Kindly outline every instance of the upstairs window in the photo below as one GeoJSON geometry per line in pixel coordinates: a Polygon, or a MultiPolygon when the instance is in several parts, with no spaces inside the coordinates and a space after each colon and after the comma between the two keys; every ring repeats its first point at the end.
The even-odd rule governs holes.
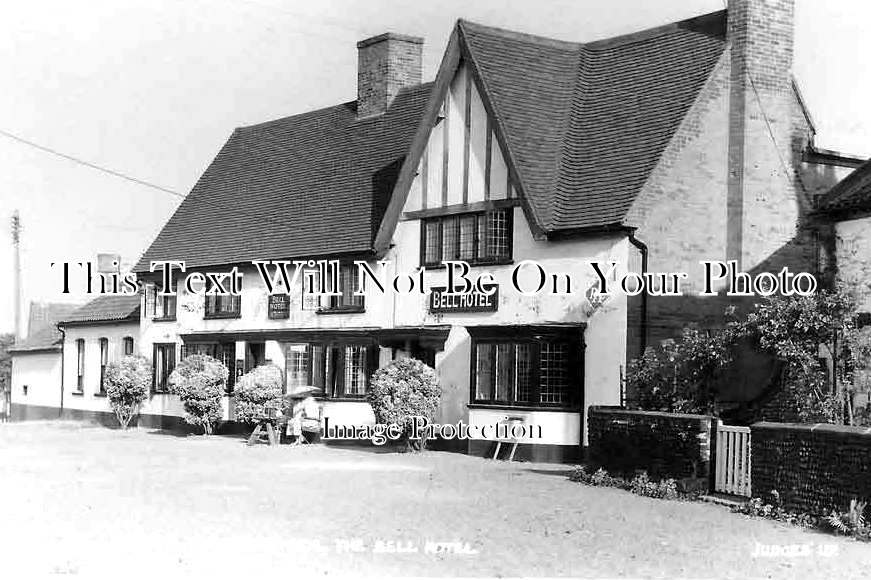
{"type": "MultiPolygon", "coordinates": [[[[320,278],[315,270],[311,270],[302,276],[302,310],[315,310],[322,313],[343,312],[363,312],[365,308],[365,296],[354,296],[359,279],[357,266],[353,264],[341,264],[338,275],[338,287],[335,291],[340,292],[340,296],[318,295],[320,291],[320,278]]],[[[331,292],[335,290],[328,287],[327,291],[331,292]]]]}
{"type": "Polygon", "coordinates": [[[160,289],[159,285],[155,285],[150,288],[148,304],[146,305],[152,314],[152,319],[156,321],[172,321],[176,319],[177,300],[177,296],[171,295],[160,296],[160,289]]]}
{"type": "Polygon", "coordinates": [[[487,211],[443,216],[425,219],[422,224],[422,262],[424,266],[440,266],[444,260],[461,260],[471,264],[489,264],[510,262],[512,258],[512,208],[501,208],[487,211]]]}
{"type": "Polygon", "coordinates": [[[364,310],[364,296],[358,296],[354,295],[358,282],[358,269],[354,264],[341,265],[339,273],[339,288],[336,290],[342,294],[338,296],[329,296],[325,310],[336,311],[360,311],[364,310]]]}
{"type": "Polygon", "coordinates": [[[205,311],[204,318],[208,319],[215,318],[237,318],[241,316],[241,296],[237,295],[205,295],[205,311]]]}

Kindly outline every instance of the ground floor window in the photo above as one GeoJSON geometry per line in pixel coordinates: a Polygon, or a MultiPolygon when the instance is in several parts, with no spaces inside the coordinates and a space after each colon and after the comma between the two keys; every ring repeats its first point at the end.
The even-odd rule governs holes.
{"type": "Polygon", "coordinates": [[[102,395],[106,394],[105,378],[106,370],[108,363],[108,356],[109,344],[108,339],[104,337],[99,339],[100,351],[100,377],[99,390],[98,394],[102,395]]]}
{"type": "Polygon", "coordinates": [[[124,356],[130,356],[134,354],[134,339],[131,337],[124,337],[122,341],[123,343],[123,350],[124,356]]]}
{"type": "Polygon", "coordinates": [[[166,392],[168,389],[168,379],[175,367],[176,357],[176,345],[173,343],[154,344],[153,363],[153,387],[155,392],[166,392]]]}
{"type": "Polygon", "coordinates": [[[493,329],[473,335],[472,364],[472,385],[471,402],[481,404],[572,407],[580,404],[582,389],[582,344],[580,338],[580,328],[569,331],[558,329],[547,332],[504,326],[510,330],[503,332],[493,329]]]}
{"type": "Polygon", "coordinates": [[[77,376],[76,391],[80,393],[83,391],[84,383],[85,343],[84,339],[76,339],[77,359],[77,376]]]}
{"type": "Polygon", "coordinates": [[[377,364],[377,347],[371,344],[359,343],[311,342],[313,343],[285,343],[285,364],[288,390],[304,386],[313,386],[321,390],[326,398],[362,398],[366,393],[370,374],[377,364]]]}

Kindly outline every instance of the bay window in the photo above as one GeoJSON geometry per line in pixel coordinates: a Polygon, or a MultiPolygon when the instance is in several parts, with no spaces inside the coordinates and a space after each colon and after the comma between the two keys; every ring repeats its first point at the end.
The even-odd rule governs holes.
{"type": "Polygon", "coordinates": [[[480,335],[473,338],[472,361],[472,382],[471,403],[486,405],[561,407],[576,407],[581,402],[582,384],[582,348],[579,337],[567,332],[553,332],[549,333],[525,332],[522,327],[495,335],[480,335]]]}

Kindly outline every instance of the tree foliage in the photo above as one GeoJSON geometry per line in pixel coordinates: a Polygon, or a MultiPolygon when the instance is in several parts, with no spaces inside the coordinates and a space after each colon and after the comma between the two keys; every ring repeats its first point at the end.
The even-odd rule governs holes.
{"type": "Polygon", "coordinates": [[[709,413],[713,411],[716,395],[712,379],[721,368],[731,362],[731,354],[727,337],[724,333],[706,333],[697,329],[684,329],[681,341],[666,341],[656,349],[648,348],[642,358],[629,363],[627,375],[627,390],[637,395],[636,403],[643,409],[690,413],[709,413]]]}
{"type": "Polygon", "coordinates": [[[169,389],[171,393],[178,395],[184,406],[186,423],[203,427],[204,435],[211,435],[215,425],[222,418],[222,398],[224,394],[229,371],[223,363],[207,355],[191,355],[180,362],[169,377],[169,389]]]}
{"type": "Polygon", "coordinates": [[[845,394],[856,381],[858,367],[867,368],[871,347],[868,335],[856,331],[854,301],[843,291],[821,291],[812,296],[772,296],[759,305],[743,319],[733,319],[724,328],[706,332],[686,328],[681,340],[648,349],[644,356],[629,363],[626,380],[627,390],[634,394],[636,405],[643,409],[706,413],[716,412],[716,376],[734,363],[736,344],[749,342],[759,351],[767,353],[783,363],[779,397],[805,422],[851,422],[852,412],[845,394]],[[832,373],[825,360],[842,361],[835,366],[834,378],[842,388],[839,393],[832,389],[832,373]]]}
{"type": "Polygon", "coordinates": [[[152,368],[150,363],[146,358],[139,356],[126,356],[117,362],[111,363],[106,367],[105,381],[107,397],[114,412],[122,428],[127,429],[131,420],[139,411],[141,403],[148,398],[152,375],[152,368]]]}
{"type": "Polygon", "coordinates": [[[274,365],[270,364],[256,367],[238,380],[235,387],[235,415],[237,420],[248,423],[252,423],[276,410],[280,409],[282,405],[283,378],[281,369],[274,365]]]}
{"type": "Polygon", "coordinates": [[[14,345],[15,337],[11,332],[4,334],[0,334],[0,393],[11,388],[11,371],[12,363],[11,354],[8,349],[14,345]]]}
{"type": "Polygon", "coordinates": [[[441,390],[436,371],[417,359],[403,358],[391,362],[374,373],[367,397],[378,423],[399,425],[403,427],[403,438],[409,447],[420,449],[426,444],[424,439],[411,441],[413,417],[418,416],[433,421],[440,400],[441,390]]]}

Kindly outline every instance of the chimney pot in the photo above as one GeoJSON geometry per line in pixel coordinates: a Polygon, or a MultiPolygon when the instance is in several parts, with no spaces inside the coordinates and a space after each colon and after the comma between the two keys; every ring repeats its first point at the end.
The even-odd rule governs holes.
{"type": "Polygon", "coordinates": [[[358,42],[358,87],[357,110],[358,117],[368,117],[385,113],[395,97],[402,88],[420,84],[422,77],[422,38],[388,32],[358,42]]]}

